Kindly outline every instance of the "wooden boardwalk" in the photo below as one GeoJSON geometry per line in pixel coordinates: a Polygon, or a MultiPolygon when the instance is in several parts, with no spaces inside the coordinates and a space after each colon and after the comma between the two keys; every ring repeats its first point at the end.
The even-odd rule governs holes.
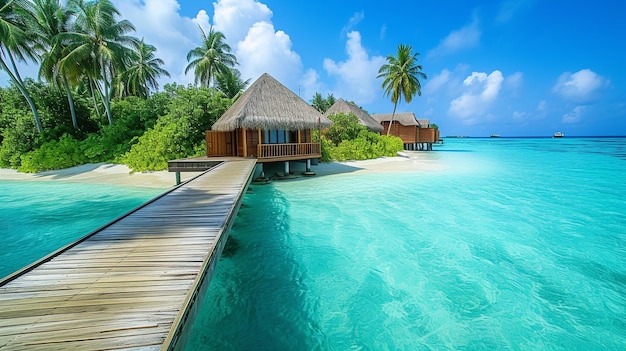
{"type": "Polygon", "coordinates": [[[194,313],[194,300],[202,298],[227,238],[228,232],[253,173],[256,160],[242,160],[222,164],[166,193],[147,204],[0,282],[0,350],[148,350],[171,349],[179,339],[184,339],[180,332],[188,316],[194,313]]]}

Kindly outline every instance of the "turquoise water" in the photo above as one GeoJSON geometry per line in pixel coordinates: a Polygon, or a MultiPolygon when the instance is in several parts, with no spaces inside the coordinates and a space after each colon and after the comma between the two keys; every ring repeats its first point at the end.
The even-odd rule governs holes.
{"type": "MultiPolygon", "coordinates": [[[[419,162],[437,166],[431,170],[399,173],[347,173],[285,181],[250,188],[231,232],[226,254],[221,259],[195,325],[189,350],[626,350],[626,139],[498,139],[450,139],[430,153],[419,153],[419,162]]],[[[163,190],[99,186],[59,182],[0,182],[0,278],[79,237],[159,194],[163,190]]]]}
{"type": "Polygon", "coordinates": [[[418,156],[429,163],[441,165],[434,170],[405,173],[363,174],[349,173],[251,186],[232,230],[227,254],[221,259],[194,328],[190,350],[626,350],[626,139],[449,139],[434,152],[418,156]]]}
{"type": "Polygon", "coordinates": [[[57,249],[85,235],[163,192],[163,189],[95,185],[55,181],[0,181],[0,279],[5,276],[43,257],[57,249]]]}

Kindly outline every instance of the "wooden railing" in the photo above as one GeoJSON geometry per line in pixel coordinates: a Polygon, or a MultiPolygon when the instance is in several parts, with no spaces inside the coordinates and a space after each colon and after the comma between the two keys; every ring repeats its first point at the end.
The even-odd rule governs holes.
{"type": "Polygon", "coordinates": [[[286,144],[258,144],[258,158],[277,158],[284,157],[307,156],[320,156],[321,152],[320,143],[288,143],[286,144]]]}

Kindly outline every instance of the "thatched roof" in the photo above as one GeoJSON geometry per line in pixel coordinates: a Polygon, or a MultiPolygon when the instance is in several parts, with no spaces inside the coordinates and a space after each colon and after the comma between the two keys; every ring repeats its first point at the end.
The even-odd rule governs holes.
{"type": "Polygon", "coordinates": [[[418,123],[418,124],[420,127],[421,128],[428,128],[430,127],[430,123],[429,119],[417,119],[418,123]]]}
{"type": "Polygon", "coordinates": [[[213,131],[232,131],[238,128],[276,130],[290,130],[324,128],[329,126],[333,123],[325,117],[314,108],[267,73],[263,73],[238,99],[212,126],[213,131]]]}
{"type": "MultiPolygon", "coordinates": [[[[396,113],[393,118],[394,122],[398,122],[404,126],[420,126],[413,112],[407,112],[405,113],[396,113]]],[[[391,120],[393,114],[371,114],[372,118],[373,118],[380,123],[387,121],[387,122],[391,120]]]]}
{"type": "Polygon", "coordinates": [[[375,120],[365,111],[354,104],[349,102],[344,101],[343,99],[338,99],[323,115],[327,117],[335,113],[342,113],[347,114],[352,113],[359,119],[359,123],[364,126],[369,130],[375,132],[382,132],[383,128],[381,124],[375,120]]]}

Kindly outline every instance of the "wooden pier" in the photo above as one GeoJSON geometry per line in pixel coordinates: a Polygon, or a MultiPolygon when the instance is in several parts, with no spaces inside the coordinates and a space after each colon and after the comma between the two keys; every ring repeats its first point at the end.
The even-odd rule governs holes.
{"type": "MultiPolygon", "coordinates": [[[[113,350],[117,349],[166,350],[173,349],[185,339],[184,323],[191,318],[204,294],[228,236],[228,231],[233,222],[255,167],[255,160],[242,160],[225,162],[164,194],[159,197],[35,263],[5,278],[0,281],[0,350],[113,350]]],[[[97,209],[84,209],[91,211],[97,216],[97,209]]]]}

